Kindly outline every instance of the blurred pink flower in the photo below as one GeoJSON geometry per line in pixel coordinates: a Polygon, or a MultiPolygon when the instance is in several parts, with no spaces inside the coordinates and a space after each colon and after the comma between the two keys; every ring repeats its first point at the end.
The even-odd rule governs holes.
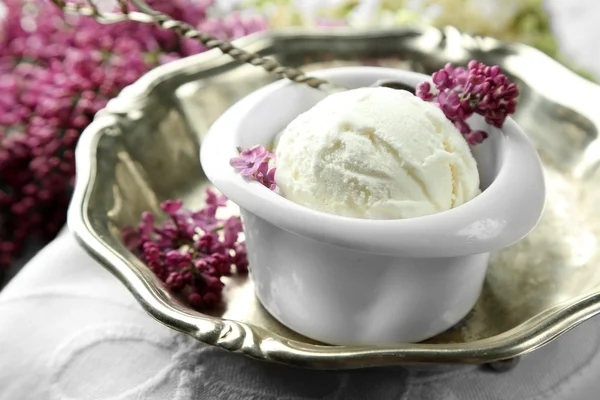
{"type": "MultiPolygon", "coordinates": [[[[202,46],[190,39],[180,39],[174,33],[149,25],[127,22],[111,25],[102,25],[90,18],[64,17],[59,9],[47,0],[5,0],[7,15],[0,23],[0,268],[8,266],[13,258],[19,253],[28,237],[36,235],[49,239],[55,235],[64,223],[75,171],[74,162],[74,150],[80,134],[100,109],[124,87],[132,83],[151,68],[159,64],[204,50],[202,46]]],[[[159,10],[223,38],[237,37],[266,28],[266,22],[260,18],[245,19],[237,15],[217,20],[207,19],[207,10],[215,0],[175,0],[171,1],[151,0],[150,4],[159,10]]]]}

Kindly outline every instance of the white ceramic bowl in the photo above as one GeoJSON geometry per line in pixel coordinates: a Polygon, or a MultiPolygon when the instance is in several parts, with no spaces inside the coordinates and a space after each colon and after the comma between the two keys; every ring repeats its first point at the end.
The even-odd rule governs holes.
{"type": "MultiPolygon", "coordinates": [[[[313,210],[296,204],[255,182],[246,180],[229,165],[229,160],[237,155],[236,148],[270,143],[279,132],[300,113],[310,108],[325,95],[319,91],[287,81],[278,81],[255,92],[235,104],[215,122],[201,146],[201,162],[208,179],[221,191],[240,206],[245,229],[249,258],[257,296],[266,309],[284,325],[310,338],[333,344],[382,344],[421,341],[448,329],[467,314],[478,298],[485,276],[489,254],[519,240],[532,230],[542,214],[545,194],[543,175],[539,158],[527,137],[514,121],[508,119],[501,131],[484,125],[481,119],[474,119],[473,123],[491,132],[490,138],[473,150],[480,169],[482,194],[467,203],[449,211],[423,217],[400,220],[367,220],[337,216],[313,210]]],[[[314,75],[352,87],[368,86],[380,79],[394,79],[412,85],[427,79],[425,75],[400,70],[374,67],[348,67],[323,70],[314,75]]]]}

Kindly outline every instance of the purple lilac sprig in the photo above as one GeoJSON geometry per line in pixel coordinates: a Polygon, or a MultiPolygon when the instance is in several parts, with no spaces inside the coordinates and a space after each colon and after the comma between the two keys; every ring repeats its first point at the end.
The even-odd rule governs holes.
{"type": "Polygon", "coordinates": [[[275,154],[268,152],[264,146],[261,145],[257,145],[248,149],[238,148],[239,156],[230,159],[230,165],[239,171],[241,175],[249,179],[254,180],[260,183],[271,190],[276,190],[275,178],[276,168],[269,168],[269,160],[275,159],[275,154]]]}
{"type": "Polygon", "coordinates": [[[158,278],[172,291],[183,295],[191,306],[198,309],[207,309],[220,305],[222,298],[223,283],[221,277],[230,276],[234,273],[245,274],[249,271],[245,244],[241,239],[242,225],[238,216],[225,219],[217,217],[217,211],[227,205],[227,198],[208,189],[205,207],[198,211],[190,211],[182,208],[182,201],[167,200],[161,204],[161,209],[169,219],[159,224],[151,212],[144,212],[136,229],[130,228],[123,229],[122,234],[125,245],[143,260],[158,278]]]}
{"type": "Polygon", "coordinates": [[[519,93],[517,85],[510,82],[506,76],[501,73],[500,66],[489,66],[473,60],[468,63],[467,68],[453,67],[450,63],[432,75],[432,79],[435,89],[428,81],[417,85],[416,95],[427,102],[435,100],[448,119],[453,122],[456,127],[471,145],[479,144],[488,137],[488,133],[481,130],[472,130],[466,120],[474,114],[482,115],[487,123],[498,128],[502,127],[507,117],[515,112],[519,93]]]}
{"type": "MultiPolygon", "coordinates": [[[[22,250],[27,239],[35,235],[50,240],[64,224],[75,172],[74,150],[81,133],[100,109],[123,88],[157,65],[206,50],[197,40],[179,38],[175,33],[152,26],[129,21],[113,25],[103,25],[87,17],[64,16],[58,8],[47,0],[3,0],[7,13],[0,21],[0,269],[7,267],[22,250]]],[[[148,0],[149,4],[159,10],[224,39],[240,36],[267,28],[264,18],[242,17],[234,13],[224,18],[210,18],[208,14],[214,0],[176,0],[170,1],[148,0]]]]}

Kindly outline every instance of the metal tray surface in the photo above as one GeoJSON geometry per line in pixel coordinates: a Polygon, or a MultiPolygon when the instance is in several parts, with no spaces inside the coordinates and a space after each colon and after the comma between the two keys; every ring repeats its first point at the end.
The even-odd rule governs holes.
{"type": "Polygon", "coordinates": [[[227,282],[225,309],[208,316],[188,308],[168,292],[143,263],[120,243],[120,228],[137,223],[142,210],[158,211],[159,201],[182,197],[187,207],[200,206],[207,183],[199,164],[198,152],[207,129],[216,118],[235,101],[274,79],[259,68],[234,62],[214,51],[170,63],[151,71],[109,103],[86,130],[77,149],[77,183],[69,214],[69,226],[86,250],[126,285],[146,311],[160,322],[208,344],[259,359],[306,367],[329,369],[396,365],[414,363],[484,363],[515,357],[537,349],[600,311],[600,254],[597,247],[600,235],[600,143],[597,137],[600,125],[600,87],[578,76],[535,49],[522,45],[462,34],[451,27],[443,30],[427,28],[377,31],[279,31],[251,36],[236,42],[248,50],[271,56],[285,64],[301,67],[307,71],[339,65],[376,64],[432,73],[446,62],[465,63],[472,58],[499,65],[520,83],[523,92],[516,120],[532,138],[544,162],[549,198],[541,223],[524,241],[493,255],[482,295],[472,312],[454,328],[423,343],[381,347],[329,346],[306,339],[278,324],[255,300],[251,280],[236,278],[227,282]]]}

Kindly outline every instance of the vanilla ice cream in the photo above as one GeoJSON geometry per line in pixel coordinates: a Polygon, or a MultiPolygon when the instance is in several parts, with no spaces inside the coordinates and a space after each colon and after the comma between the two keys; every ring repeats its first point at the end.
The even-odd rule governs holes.
{"type": "Polygon", "coordinates": [[[406,91],[380,87],[356,89],[330,95],[292,121],[280,135],[276,149],[276,182],[282,195],[295,203],[321,211],[344,216],[373,219],[392,219],[418,217],[447,210],[469,201],[480,193],[477,166],[467,143],[460,133],[435,105],[424,101],[406,91]]]}

